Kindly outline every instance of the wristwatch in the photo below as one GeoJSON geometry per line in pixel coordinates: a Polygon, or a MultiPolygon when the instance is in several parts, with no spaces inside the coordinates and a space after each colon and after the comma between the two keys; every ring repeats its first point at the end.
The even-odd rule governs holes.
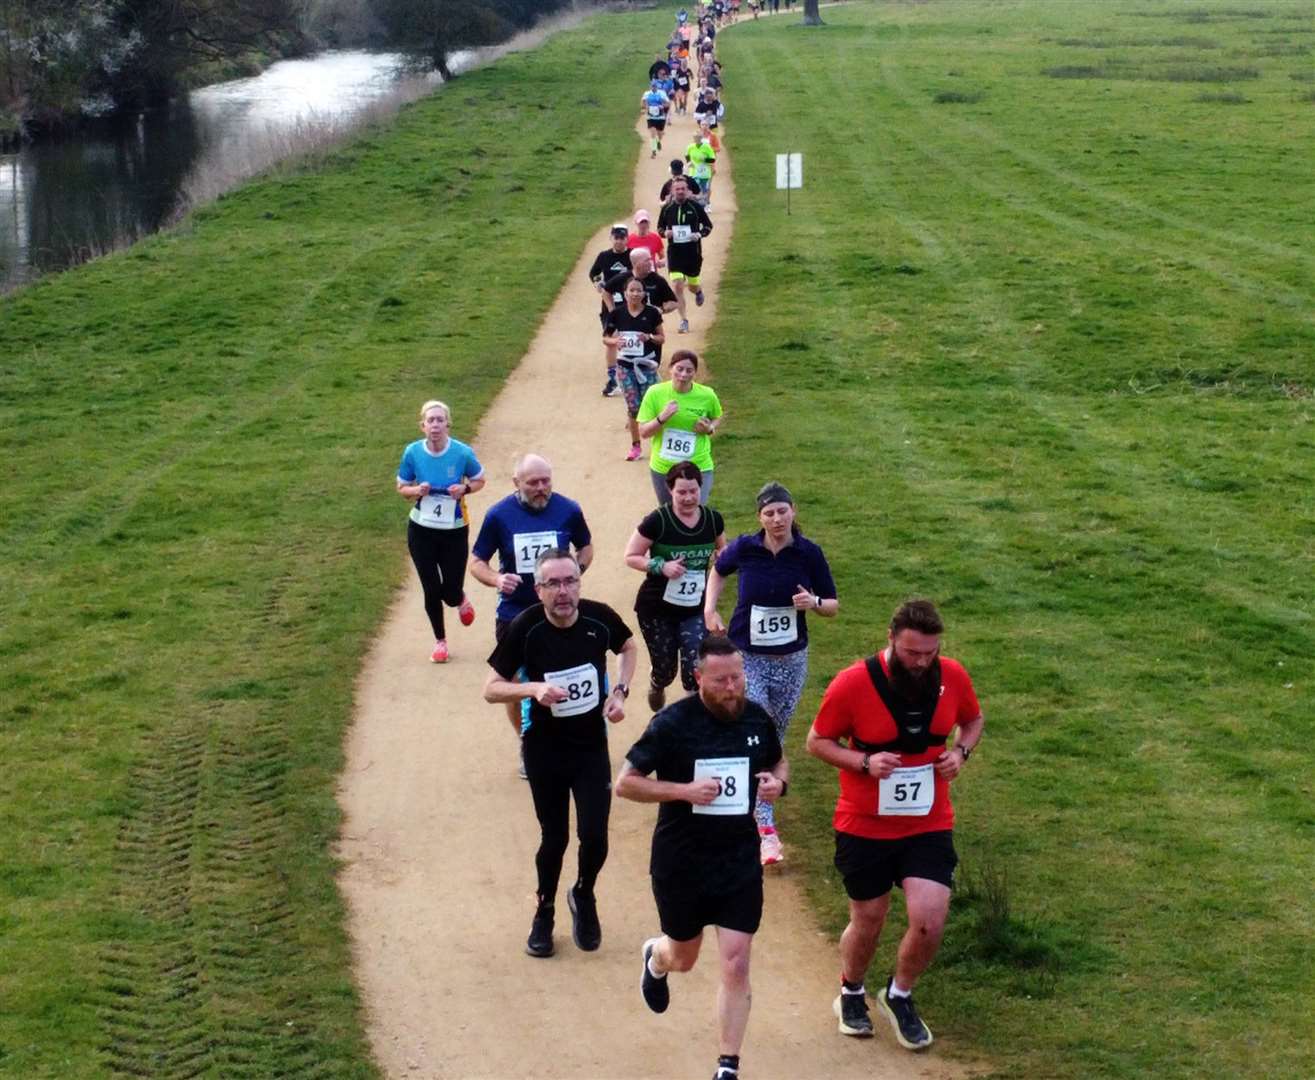
{"type": "Polygon", "coordinates": [[[861,763],[861,771],[865,774],[869,775],[870,753],[864,753],[861,763]]]}
{"type": "Polygon", "coordinates": [[[969,758],[973,748],[956,742],[956,749],[961,751],[964,762],[966,763],[969,758]]]}
{"type": "Polygon", "coordinates": [[[627,684],[618,682],[613,689],[620,692],[623,699],[627,699],[629,695],[629,688],[627,684]]]}

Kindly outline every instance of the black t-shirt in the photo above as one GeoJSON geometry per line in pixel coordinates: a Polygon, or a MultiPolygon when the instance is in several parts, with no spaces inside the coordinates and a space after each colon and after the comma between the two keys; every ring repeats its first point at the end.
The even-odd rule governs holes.
{"type": "Polygon", "coordinates": [[[659,359],[659,345],[651,341],[628,337],[628,335],[641,333],[652,334],[661,328],[663,320],[661,312],[654,306],[646,303],[638,315],[632,315],[624,303],[617,306],[607,315],[604,332],[605,336],[622,335],[622,342],[618,345],[617,362],[638,363],[645,367],[657,366],[659,359]]]}
{"type": "Polygon", "coordinates": [[[732,886],[761,873],[758,830],[753,814],[757,788],[756,773],[773,769],[784,755],[772,720],[762,707],[748,700],[738,721],[725,722],[713,717],[696,694],[672,704],[654,716],[644,734],[625,755],[633,768],[644,775],[655,773],[658,780],[682,783],[694,780],[696,762],[703,763],[702,773],[722,776],[724,794],[719,798],[739,811],[731,814],[696,813],[693,804],[682,800],[661,803],[651,848],[650,873],[656,877],[677,875],[732,886]]]}
{"type": "Polygon", "coordinates": [[[676,90],[688,91],[691,84],[691,80],[689,72],[685,70],[680,70],[673,75],[676,90]]]}
{"type": "Polygon", "coordinates": [[[669,504],[646,515],[637,527],[639,534],[652,541],[651,555],[669,560],[684,554],[686,573],[674,581],[662,575],[647,574],[637,594],[634,609],[640,615],[653,615],[682,619],[702,612],[704,586],[715,548],[716,538],[724,533],[724,520],[718,511],[701,506],[699,520],[693,529],[681,522],[669,504]],[[663,597],[677,597],[685,602],[679,604],[663,597]]]}
{"type": "MultiPolygon", "coordinates": [[[[690,194],[695,196],[701,193],[702,189],[699,181],[691,177],[683,176],[689,186],[689,190],[690,194]]],[[[666,181],[660,190],[660,201],[665,204],[670,196],[673,178],[666,181]]]]}
{"type": "Polygon", "coordinates": [[[706,237],[712,230],[713,225],[705,210],[690,198],[683,203],[671,202],[665,204],[659,214],[657,229],[665,235],[666,230],[678,225],[688,226],[698,234],[694,240],[679,243],[672,239],[668,240],[668,260],[669,264],[685,250],[699,250],[702,237],[706,237]]]}
{"type": "MultiPolygon", "coordinates": [[[[669,283],[661,274],[654,270],[640,280],[645,290],[647,303],[661,309],[664,304],[678,301],[669,283]]],[[[624,295],[624,287],[634,275],[628,271],[607,280],[604,284],[606,289],[612,293],[624,295]]]]}
{"type": "Polygon", "coordinates": [[[541,602],[525,610],[512,621],[503,638],[487,661],[503,679],[514,680],[522,667],[529,682],[548,681],[567,689],[571,697],[550,708],[531,700],[527,739],[552,738],[566,745],[592,749],[606,744],[606,723],[602,712],[607,690],[607,651],[618,653],[632,634],[620,616],[606,604],[581,598],[577,620],[568,628],[557,628],[547,618],[541,602]]]}
{"type": "MultiPolygon", "coordinates": [[[[605,281],[622,273],[629,273],[631,267],[628,250],[619,254],[609,248],[597,255],[591,267],[588,275],[591,281],[605,281]]],[[[624,303],[624,296],[616,292],[613,297],[614,303],[624,303]]],[[[606,311],[606,304],[601,305],[606,311]]]]}

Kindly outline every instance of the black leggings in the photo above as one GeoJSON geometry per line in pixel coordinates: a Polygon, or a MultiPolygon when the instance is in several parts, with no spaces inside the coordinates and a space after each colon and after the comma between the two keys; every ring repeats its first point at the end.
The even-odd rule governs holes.
{"type": "Polygon", "coordinates": [[[536,857],[539,896],[552,903],[555,898],[569,837],[569,799],[574,796],[578,840],[578,881],[583,892],[591,892],[608,855],[608,824],[611,801],[611,766],[606,744],[594,750],[564,747],[549,737],[536,737],[530,733],[523,742],[526,772],[542,837],[536,857]]]}
{"type": "Polygon", "coordinates": [[[445,640],[443,605],[455,608],[461,604],[464,594],[464,575],[469,549],[469,528],[465,526],[453,530],[428,528],[409,520],[407,537],[409,552],[423,588],[425,609],[431,623],[436,640],[445,640]]]}

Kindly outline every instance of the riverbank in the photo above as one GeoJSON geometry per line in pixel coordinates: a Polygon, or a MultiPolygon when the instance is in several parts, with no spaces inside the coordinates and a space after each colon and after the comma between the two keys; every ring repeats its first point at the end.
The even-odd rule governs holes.
{"type": "Polygon", "coordinates": [[[519,358],[588,235],[629,210],[636,80],[671,17],[605,15],[461,78],[461,94],[436,94],[403,109],[394,122],[328,154],[320,170],[273,175],[196,212],[184,226],[0,300],[0,437],[10,474],[0,499],[6,557],[0,580],[9,615],[0,628],[0,755],[7,762],[0,813],[0,908],[6,912],[0,1061],[16,1075],[94,1075],[107,1068],[210,1071],[218,1075],[371,1075],[328,847],[339,831],[333,796],[356,670],[404,569],[404,513],[391,482],[420,400],[439,395],[453,404],[457,436],[472,427],[519,358]],[[78,475],[51,488],[49,463],[78,439],[78,475]]]}

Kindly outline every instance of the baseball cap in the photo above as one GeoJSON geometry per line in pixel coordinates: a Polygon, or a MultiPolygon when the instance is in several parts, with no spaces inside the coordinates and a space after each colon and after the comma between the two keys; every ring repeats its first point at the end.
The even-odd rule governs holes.
{"type": "Polygon", "coordinates": [[[628,235],[628,226],[624,223],[614,223],[611,229],[611,235],[628,235]]]}
{"type": "Polygon", "coordinates": [[[651,220],[650,216],[647,210],[641,209],[636,212],[634,219],[635,223],[646,222],[651,220]]]}

